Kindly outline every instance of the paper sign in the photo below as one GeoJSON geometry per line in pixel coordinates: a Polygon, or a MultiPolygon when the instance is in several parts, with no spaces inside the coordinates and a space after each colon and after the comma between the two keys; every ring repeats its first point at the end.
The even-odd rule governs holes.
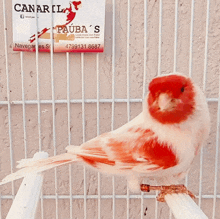
{"type": "Polygon", "coordinates": [[[13,12],[13,51],[36,51],[36,43],[38,40],[38,50],[44,52],[50,52],[52,42],[54,52],[103,52],[104,48],[104,34],[105,12],[105,0],[83,0],[79,1],[59,0],[37,0],[36,5],[34,0],[13,0],[12,8],[13,12]]]}

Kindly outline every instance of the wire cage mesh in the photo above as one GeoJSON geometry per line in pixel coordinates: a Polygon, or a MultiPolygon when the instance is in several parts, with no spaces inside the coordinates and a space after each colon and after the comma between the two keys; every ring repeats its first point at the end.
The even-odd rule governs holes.
{"type": "MultiPolygon", "coordinates": [[[[156,1],[138,0],[106,0],[105,43],[105,50],[103,54],[77,53],[29,53],[12,51],[12,22],[11,1],[2,0],[1,4],[0,27],[0,130],[0,178],[15,171],[16,161],[25,158],[32,157],[35,152],[42,150],[48,152],[50,156],[64,152],[67,145],[78,145],[98,135],[119,127],[139,114],[142,109],[142,101],[147,91],[148,83],[154,76],[175,71],[181,72],[192,77],[205,92],[209,107],[211,118],[211,132],[207,145],[196,158],[192,168],[185,181],[188,188],[196,194],[196,201],[208,217],[215,219],[220,218],[220,205],[219,143],[220,102],[219,83],[220,31],[220,2],[207,0],[160,0],[156,1]]],[[[174,218],[166,204],[158,204],[155,199],[156,193],[143,194],[135,194],[128,191],[125,178],[103,175],[81,166],[73,164],[48,171],[45,175],[41,197],[36,218],[48,219],[99,218],[144,218],[144,208],[148,207],[146,218],[174,218]]],[[[21,181],[19,180],[1,187],[0,192],[0,218],[5,218],[18,189],[21,181]]]]}

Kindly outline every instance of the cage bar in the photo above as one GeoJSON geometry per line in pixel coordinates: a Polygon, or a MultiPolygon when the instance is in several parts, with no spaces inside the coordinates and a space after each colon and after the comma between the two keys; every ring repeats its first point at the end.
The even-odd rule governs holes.
{"type": "Polygon", "coordinates": [[[175,26],[174,31],[175,29],[174,36],[174,61],[173,72],[176,72],[177,70],[177,47],[178,31],[178,0],[175,0],[175,23],[174,21],[175,26]]]}
{"type": "MultiPolygon", "coordinates": [[[[14,164],[14,152],[12,138],[11,118],[11,106],[10,99],[11,101],[10,94],[10,87],[9,74],[9,70],[8,53],[8,48],[7,31],[6,13],[6,9],[5,0],[3,0],[3,13],[4,31],[4,42],[5,48],[4,46],[5,56],[5,65],[6,69],[7,87],[7,93],[8,105],[7,103],[8,109],[8,115],[9,137],[10,155],[10,163],[11,173],[13,172],[14,164]]],[[[15,190],[14,183],[13,181],[11,185],[12,187],[12,193],[13,197],[15,194],[15,190]]]]}
{"type": "MultiPolygon", "coordinates": [[[[205,42],[204,59],[204,63],[203,80],[203,90],[204,94],[206,90],[206,86],[207,76],[206,78],[207,72],[207,68],[208,50],[208,41],[209,23],[209,16],[210,4],[209,0],[207,0],[206,20],[206,29],[205,42]]],[[[203,173],[203,164],[204,154],[204,150],[205,149],[201,148],[200,155],[200,170],[199,187],[199,203],[198,203],[201,208],[202,187],[203,173]]]]}
{"type": "MultiPolygon", "coordinates": [[[[69,52],[66,53],[67,67],[67,102],[68,120],[68,144],[71,145],[71,122],[70,105],[70,56],[69,52]]],[[[70,201],[70,219],[73,219],[73,208],[72,189],[72,166],[73,165],[69,164],[69,183],[70,201]]]]}
{"type": "MultiPolygon", "coordinates": [[[[127,17],[127,49],[126,53],[127,53],[126,67],[127,85],[126,84],[127,88],[127,122],[131,121],[130,120],[130,44],[130,27],[131,11],[131,5],[130,0],[128,0],[127,17]]],[[[127,209],[127,219],[131,218],[129,217],[130,213],[129,211],[130,206],[129,193],[130,193],[129,188],[127,183],[127,197],[126,201],[127,209]]]]}
{"type": "MultiPolygon", "coordinates": [[[[112,100],[111,102],[112,106],[111,115],[112,113],[111,120],[111,130],[114,130],[114,126],[115,110],[115,101],[116,103],[115,94],[115,52],[116,54],[115,47],[116,46],[115,39],[115,31],[116,15],[115,17],[116,9],[116,5],[115,0],[112,0],[112,100]]],[[[112,218],[115,219],[116,211],[116,202],[115,185],[115,176],[112,176],[112,218]]],[[[99,100],[100,102],[102,101],[100,100],[99,100]]]]}
{"type": "Polygon", "coordinates": [[[162,19],[163,15],[162,11],[163,13],[162,8],[163,4],[162,0],[160,0],[159,3],[159,15],[158,13],[159,21],[159,35],[158,50],[158,70],[157,75],[160,75],[161,73],[161,60],[162,44],[162,19]]]}
{"type": "MultiPolygon", "coordinates": [[[[112,103],[114,100],[114,103],[127,103],[127,99],[117,98],[113,98],[115,99],[100,99],[99,102],[102,103],[112,103]]],[[[138,99],[140,98],[133,99],[135,98],[130,98],[130,103],[142,103],[143,99],[142,98],[138,99]]],[[[27,105],[29,105],[34,104],[32,105],[38,104],[37,102],[39,101],[35,100],[27,100],[23,102],[27,105]]],[[[72,104],[77,104],[82,103],[82,100],[80,99],[71,99],[70,102],[72,104]]],[[[97,99],[84,99],[84,102],[87,103],[93,103],[97,104],[97,99]]],[[[52,100],[40,100],[39,103],[42,104],[52,104],[52,100]]],[[[67,100],[55,100],[54,102],[57,104],[67,104],[67,100]]],[[[206,101],[209,102],[218,102],[218,98],[206,98],[206,101]]],[[[11,101],[9,102],[13,105],[18,105],[22,104],[22,101],[11,101]]],[[[3,105],[8,105],[9,101],[0,101],[0,104],[3,105]]]]}
{"type": "Polygon", "coordinates": [[[195,6],[194,0],[192,0],[191,3],[191,14],[190,29],[190,41],[189,56],[189,76],[192,77],[192,69],[193,53],[193,38],[194,22],[194,4],[195,6]]]}
{"type": "Polygon", "coordinates": [[[22,89],[22,100],[23,104],[22,102],[23,116],[23,123],[24,139],[24,144],[25,156],[25,160],[27,157],[27,140],[26,125],[26,115],[25,100],[25,95],[24,80],[24,73],[23,58],[23,52],[20,53],[21,65],[21,73],[22,89]]]}

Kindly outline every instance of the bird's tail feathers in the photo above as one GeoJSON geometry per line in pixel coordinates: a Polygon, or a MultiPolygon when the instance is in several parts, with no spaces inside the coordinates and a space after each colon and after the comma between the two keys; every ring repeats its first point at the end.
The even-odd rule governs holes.
{"type": "Polygon", "coordinates": [[[24,177],[28,174],[34,173],[34,174],[45,171],[59,166],[77,161],[77,156],[73,154],[66,153],[64,154],[59,155],[52,157],[51,157],[44,159],[37,160],[29,159],[24,159],[18,162],[17,168],[23,168],[16,172],[9,175],[4,178],[0,184],[1,185],[5,184],[14,180],[19,179],[24,177]]]}

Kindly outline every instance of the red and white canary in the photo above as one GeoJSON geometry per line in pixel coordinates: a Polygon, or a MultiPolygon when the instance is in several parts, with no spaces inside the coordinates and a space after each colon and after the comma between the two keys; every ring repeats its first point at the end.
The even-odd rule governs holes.
{"type": "Polygon", "coordinates": [[[168,74],[154,78],[149,85],[149,92],[143,103],[143,111],[135,118],[121,127],[113,131],[101,135],[85,143],[78,147],[74,146],[68,146],[66,153],[45,159],[36,161],[29,159],[20,161],[18,168],[23,168],[18,171],[9,175],[3,179],[1,184],[23,177],[28,173],[33,172],[40,172],[58,166],[75,162],[79,162],[87,164],[101,172],[123,175],[127,177],[129,188],[133,191],[140,191],[140,186],[143,179],[149,177],[156,179],[160,185],[178,184],[179,180],[183,178],[187,173],[194,158],[205,141],[208,137],[210,126],[210,121],[207,103],[204,95],[198,86],[195,85],[191,79],[178,73],[168,74]]]}

